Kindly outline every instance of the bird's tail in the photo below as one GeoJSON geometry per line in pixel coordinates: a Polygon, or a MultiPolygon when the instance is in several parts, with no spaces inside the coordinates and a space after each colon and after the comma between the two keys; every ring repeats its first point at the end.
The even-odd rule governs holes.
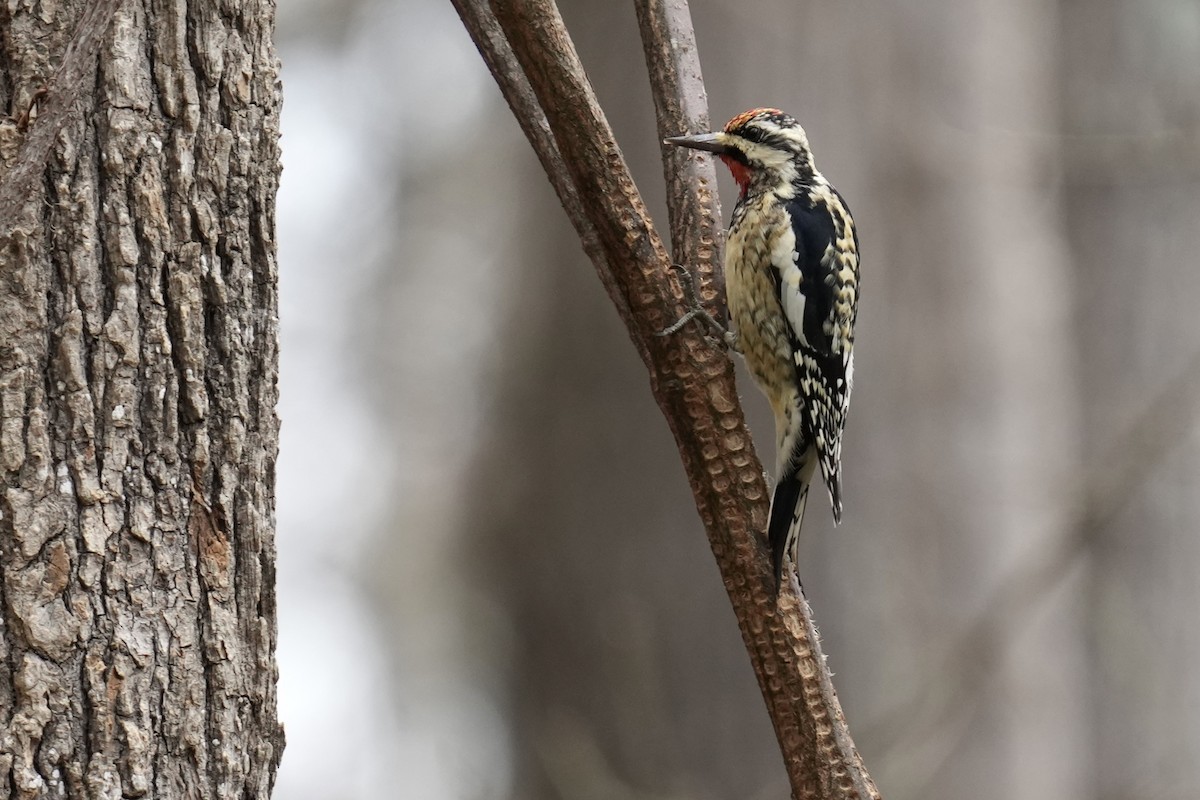
{"type": "Polygon", "coordinates": [[[818,450],[818,457],[821,475],[828,490],[834,520],[836,524],[840,524],[843,512],[840,460],[840,442],[834,442],[833,446],[818,450]]]}
{"type": "Polygon", "coordinates": [[[796,569],[798,550],[799,534],[804,514],[810,481],[802,479],[800,472],[790,472],[781,477],[774,490],[770,512],[768,528],[768,540],[771,548],[775,575],[777,593],[781,588],[785,560],[790,556],[792,568],[796,569]]]}
{"type": "Polygon", "coordinates": [[[826,474],[825,480],[829,493],[834,520],[836,525],[841,523],[843,510],[840,473],[836,466],[826,474]]]}

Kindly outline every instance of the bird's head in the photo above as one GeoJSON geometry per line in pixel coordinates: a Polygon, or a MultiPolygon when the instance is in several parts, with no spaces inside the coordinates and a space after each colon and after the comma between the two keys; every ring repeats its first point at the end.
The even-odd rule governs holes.
{"type": "Polygon", "coordinates": [[[663,140],[668,144],[711,152],[719,156],[730,170],[743,196],[753,184],[770,186],[810,180],[814,171],[806,133],[794,118],[775,108],[759,108],[737,115],[719,132],[672,137],[663,140]]]}

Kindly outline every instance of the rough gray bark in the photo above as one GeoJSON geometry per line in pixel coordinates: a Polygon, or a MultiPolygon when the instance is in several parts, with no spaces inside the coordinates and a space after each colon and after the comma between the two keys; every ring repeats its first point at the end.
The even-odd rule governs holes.
{"type": "MultiPolygon", "coordinates": [[[[274,209],[279,170],[277,61],[272,45],[272,2],[125,0],[114,14],[94,70],[52,148],[49,162],[0,248],[0,723],[0,798],[107,797],[267,798],[284,742],[276,716],[274,556],[274,467],[276,456],[277,313],[274,209]]],[[[59,67],[89,2],[74,0],[54,5],[9,4],[0,9],[0,96],[9,116],[0,121],[0,179],[13,173],[25,137],[37,133],[24,114],[59,67]]]]}

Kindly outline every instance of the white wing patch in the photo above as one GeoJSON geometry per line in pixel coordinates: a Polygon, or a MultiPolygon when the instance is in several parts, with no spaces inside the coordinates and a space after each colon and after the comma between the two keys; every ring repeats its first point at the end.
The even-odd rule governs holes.
{"type": "Polygon", "coordinates": [[[811,346],[804,337],[804,316],[806,299],[801,290],[803,275],[797,263],[798,253],[796,246],[795,235],[791,225],[785,225],[774,241],[771,252],[771,263],[781,275],[780,285],[781,303],[785,316],[797,340],[807,346],[811,346]]]}

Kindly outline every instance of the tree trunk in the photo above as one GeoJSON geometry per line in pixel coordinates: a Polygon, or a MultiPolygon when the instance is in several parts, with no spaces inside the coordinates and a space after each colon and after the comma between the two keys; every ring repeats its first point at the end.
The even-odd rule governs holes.
{"type": "Polygon", "coordinates": [[[1076,308],[1089,464],[1111,489],[1094,502],[1085,525],[1091,560],[1086,607],[1090,650],[1087,663],[1093,722],[1090,728],[1095,796],[1106,799],[1200,796],[1200,671],[1200,631],[1194,622],[1200,594],[1195,568],[1200,555],[1200,495],[1195,488],[1200,452],[1196,428],[1200,330],[1195,323],[1200,287],[1196,263],[1200,250],[1197,125],[1200,114],[1200,40],[1195,36],[1196,5],[1186,0],[1147,4],[1126,0],[1099,2],[1060,2],[1064,71],[1062,115],[1070,146],[1064,177],[1071,244],[1076,253],[1079,293],[1076,308]]]}
{"type": "MultiPolygon", "coordinates": [[[[277,448],[277,308],[274,227],[280,95],[272,39],[274,4],[265,0],[243,2],[130,0],[121,4],[101,44],[93,78],[70,90],[80,94],[19,219],[3,221],[9,233],[0,244],[0,659],[0,798],[86,797],[265,798],[269,795],[284,740],[276,716],[274,553],[274,471],[277,448]]],[[[0,177],[11,175],[22,143],[41,123],[26,114],[62,63],[87,1],[5,5],[1,10],[0,96],[9,116],[0,122],[0,177]]]]}

